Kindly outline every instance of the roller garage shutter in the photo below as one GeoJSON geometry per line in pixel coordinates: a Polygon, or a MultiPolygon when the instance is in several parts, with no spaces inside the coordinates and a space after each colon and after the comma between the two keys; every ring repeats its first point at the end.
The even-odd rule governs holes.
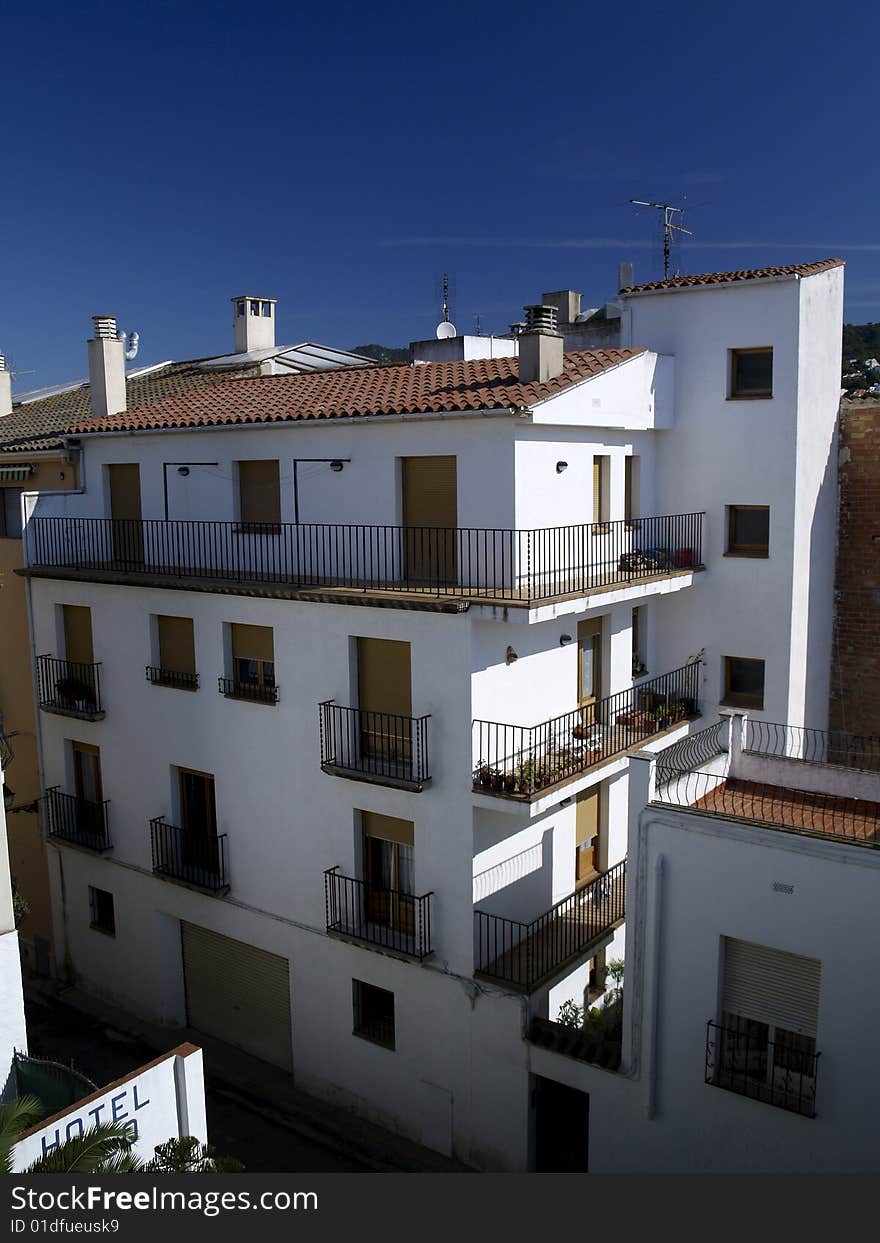
{"type": "Polygon", "coordinates": [[[288,959],[198,926],[181,921],[181,932],[188,1024],[209,1035],[239,1047],[249,1054],[292,1071],[289,966],[288,959]]]}

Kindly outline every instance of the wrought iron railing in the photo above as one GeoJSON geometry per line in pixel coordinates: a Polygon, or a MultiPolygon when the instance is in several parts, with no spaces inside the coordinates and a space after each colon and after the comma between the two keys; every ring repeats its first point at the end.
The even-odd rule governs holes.
{"type": "Polygon", "coordinates": [[[212,835],[182,828],[169,823],[161,817],[150,820],[152,863],[154,873],[181,881],[214,892],[225,892],[229,888],[227,868],[226,834],[212,835]]]}
{"type": "Polygon", "coordinates": [[[555,905],[530,923],[526,923],[475,910],[476,970],[482,975],[530,993],[625,918],[626,860],[615,866],[555,905]]]}
{"type": "Polygon", "coordinates": [[[66,567],[84,570],[114,570],[133,574],[275,583],[298,587],[342,587],[373,591],[391,590],[467,599],[490,597],[525,602],[584,593],[598,588],[702,567],[702,513],[691,513],[529,530],[338,524],[256,524],[245,532],[237,522],[48,517],[32,517],[25,532],[29,567],[66,567]]]}
{"type": "Polygon", "coordinates": [[[46,790],[45,799],[47,814],[47,831],[49,836],[99,852],[110,850],[113,846],[110,838],[108,816],[109,800],[94,801],[67,794],[54,787],[46,790]]]}
{"type": "Polygon", "coordinates": [[[431,913],[433,892],[418,896],[390,888],[378,887],[360,879],[344,876],[335,867],[325,872],[325,910],[327,931],[343,934],[368,943],[409,955],[421,961],[433,952],[431,913]]]}
{"type": "Polygon", "coordinates": [[[220,693],[229,698],[242,699],[268,704],[277,704],[279,697],[279,689],[275,684],[243,682],[233,678],[222,677],[218,678],[218,688],[220,693]]]}
{"type": "Polygon", "coordinates": [[[401,782],[421,786],[430,781],[428,750],[428,724],[430,714],[417,718],[340,706],[331,700],[319,704],[321,766],[324,771],[341,772],[376,780],[401,782]]]}
{"type": "Polygon", "coordinates": [[[146,666],[146,680],[156,685],[191,691],[199,690],[199,675],[195,672],[184,672],[153,666],[146,666]]]}
{"type": "Polygon", "coordinates": [[[641,745],[645,740],[676,724],[699,716],[700,663],[690,663],[678,669],[535,726],[527,727],[480,720],[473,721],[473,752],[479,757],[473,775],[474,787],[482,792],[529,798],[601,762],[611,759],[641,745]]]}
{"type": "Polygon", "coordinates": [[[765,1035],[722,1026],[710,1020],[707,1024],[705,1076],[706,1083],[809,1117],[815,1117],[816,1087],[819,1053],[815,1052],[813,1041],[795,1036],[785,1041],[778,1038],[773,1042],[765,1035]]]}
{"type": "Polygon", "coordinates": [[[104,713],[102,701],[100,679],[100,663],[75,662],[46,655],[37,656],[37,674],[40,706],[88,717],[104,713]]]}
{"type": "Polygon", "coordinates": [[[531,1019],[528,1032],[528,1042],[540,1047],[611,1070],[617,1070],[620,1064],[622,1045],[619,1032],[615,1029],[606,1034],[589,1029],[568,1026],[558,1022],[536,1016],[531,1019]]]}
{"type": "Polygon", "coordinates": [[[767,757],[792,759],[811,764],[824,764],[871,771],[880,771],[880,737],[848,734],[842,731],[828,731],[748,718],[745,724],[744,751],[767,757]]]}

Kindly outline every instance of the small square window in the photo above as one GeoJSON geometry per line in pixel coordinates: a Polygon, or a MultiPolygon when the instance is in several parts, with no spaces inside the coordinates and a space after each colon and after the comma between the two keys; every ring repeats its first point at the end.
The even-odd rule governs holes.
{"type": "Polygon", "coordinates": [[[98,930],[115,937],[115,922],[114,901],[112,893],[90,886],[89,889],[90,925],[92,929],[98,930]]]}
{"type": "Polygon", "coordinates": [[[733,399],[762,398],[772,398],[773,347],[730,350],[730,386],[729,397],[733,399]]]}
{"type": "Polygon", "coordinates": [[[724,695],[722,703],[728,706],[744,707],[762,710],[764,702],[764,678],[765,664],[764,660],[724,656],[724,695]]]}
{"type": "Polygon", "coordinates": [[[250,303],[250,314],[253,316],[260,316],[260,305],[258,301],[252,300],[250,303]]]}
{"type": "Polygon", "coordinates": [[[358,980],[353,980],[353,1034],[389,1049],[395,1049],[394,993],[358,980]]]}
{"type": "Polygon", "coordinates": [[[261,311],[262,317],[271,317],[271,303],[267,301],[263,301],[261,304],[261,311]]]}
{"type": "Polygon", "coordinates": [[[238,317],[244,317],[246,313],[246,305],[245,301],[241,300],[237,302],[236,307],[238,317]]]}
{"type": "Polygon", "coordinates": [[[769,506],[728,506],[728,555],[748,557],[769,557],[769,506]]]}

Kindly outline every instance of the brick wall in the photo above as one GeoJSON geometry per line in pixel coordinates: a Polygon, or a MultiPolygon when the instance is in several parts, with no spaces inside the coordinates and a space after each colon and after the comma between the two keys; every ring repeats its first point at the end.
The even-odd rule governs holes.
{"type": "Polygon", "coordinates": [[[832,663],[830,726],[854,734],[880,735],[880,400],[844,402],[841,409],[840,453],[839,464],[840,507],[835,592],[835,619],[832,663]]]}

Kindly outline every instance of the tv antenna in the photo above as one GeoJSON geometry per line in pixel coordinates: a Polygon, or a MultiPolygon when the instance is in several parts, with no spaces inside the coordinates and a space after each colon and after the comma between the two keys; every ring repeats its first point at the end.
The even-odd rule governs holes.
{"type": "Polygon", "coordinates": [[[444,272],[442,283],[442,320],[436,329],[436,337],[441,340],[455,337],[457,335],[455,325],[449,320],[449,287],[448,274],[444,272]]]}
{"type": "Polygon", "coordinates": [[[671,245],[673,234],[677,233],[692,235],[692,231],[683,227],[681,223],[676,223],[674,216],[683,214],[684,208],[675,206],[665,203],[652,202],[630,199],[632,205],[643,206],[655,209],[662,213],[664,274],[664,279],[668,279],[669,272],[671,245]]]}

